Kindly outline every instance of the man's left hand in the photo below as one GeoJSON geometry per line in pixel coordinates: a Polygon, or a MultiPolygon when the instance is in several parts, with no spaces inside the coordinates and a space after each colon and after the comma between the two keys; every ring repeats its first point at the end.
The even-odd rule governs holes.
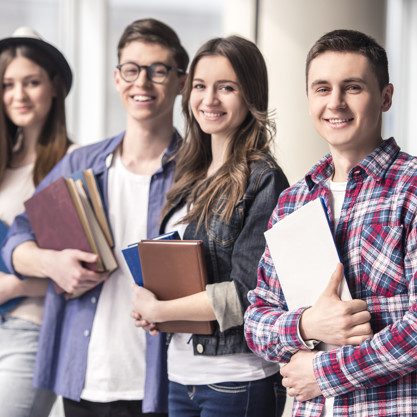
{"type": "Polygon", "coordinates": [[[280,373],[283,376],[282,383],[287,389],[288,396],[294,397],[299,401],[306,401],[321,395],[321,391],[315,379],[313,368],[313,359],[316,353],[315,351],[299,351],[293,355],[289,363],[281,367],[280,373]]]}

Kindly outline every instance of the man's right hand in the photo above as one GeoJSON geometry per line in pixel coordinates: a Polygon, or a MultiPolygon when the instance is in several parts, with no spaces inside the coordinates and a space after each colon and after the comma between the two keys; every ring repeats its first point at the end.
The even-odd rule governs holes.
{"type": "Polygon", "coordinates": [[[42,262],[46,276],[50,277],[56,284],[69,294],[79,295],[91,289],[103,281],[108,277],[108,273],[98,273],[90,270],[84,267],[82,263],[93,263],[97,261],[98,255],[74,249],[66,249],[61,251],[53,251],[47,250],[42,253],[42,262]]]}
{"type": "Polygon", "coordinates": [[[343,265],[339,263],[326,288],[313,306],[304,311],[300,323],[300,329],[301,335],[304,340],[318,340],[331,345],[357,345],[367,339],[371,338],[373,334],[370,324],[370,320],[371,316],[367,309],[367,305],[365,301],[357,299],[348,301],[341,301],[339,294],[339,290],[343,277],[343,265]]]}

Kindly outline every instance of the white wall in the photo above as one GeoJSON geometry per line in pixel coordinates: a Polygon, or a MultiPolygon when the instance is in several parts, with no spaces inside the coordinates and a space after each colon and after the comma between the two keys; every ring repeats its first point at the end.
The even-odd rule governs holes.
{"type": "Polygon", "coordinates": [[[276,109],[277,131],[276,154],[287,175],[292,183],[301,178],[308,169],[327,151],[327,147],[314,131],[309,118],[305,90],[305,80],[304,69],[306,54],[316,39],[328,31],[339,28],[347,28],[360,30],[376,38],[380,43],[384,44],[385,34],[385,0],[313,0],[263,0],[261,4],[260,17],[260,34],[259,45],[265,56],[268,64],[270,84],[270,107],[276,109]]]}

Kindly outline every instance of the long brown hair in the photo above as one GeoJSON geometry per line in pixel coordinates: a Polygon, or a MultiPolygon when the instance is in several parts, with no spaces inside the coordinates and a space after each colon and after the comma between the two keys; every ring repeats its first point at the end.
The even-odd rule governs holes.
{"type": "Polygon", "coordinates": [[[44,69],[47,73],[54,86],[55,93],[49,113],[42,130],[36,146],[36,158],[33,173],[33,181],[36,186],[65,154],[71,143],[67,136],[64,99],[67,93],[61,77],[54,69],[56,67],[50,57],[41,50],[27,45],[20,45],[18,46],[11,46],[1,52],[0,57],[0,147],[0,182],[2,181],[6,168],[10,166],[12,158],[14,152],[19,152],[16,148],[19,132],[19,127],[14,124],[7,116],[5,111],[3,99],[4,91],[3,80],[5,72],[8,66],[16,57],[21,56],[26,58],[32,61],[44,69]]]}
{"type": "Polygon", "coordinates": [[[216,215],[226,222],[230,220],[236,203],[244,196],[250,172],[250,162],[261,159],[269,161],[272,166],[276,166],[270,150],[270,144],[275,134],[275,126],[268,116],[268,82],[266,65],[263,56],[255,44],[239,36],[231,36],[224,38],[215,38],[205,43],[197,52],[190,66],[189,74],[183,91],[183,110],[186,120],[186,138],[179,152],[173,186],[167,196],[167,202],[163,212],[164,215],[180,200],[186,201],[189,209],[188,214],[183,218],[184,222],[196,221],[198,226],[207,225],[212,216],[216,215]],[[249,110],[245,119],[232,135],[229,142],[225,162],[213,176],[206,178],[212,158],[210,135],[203,132],[192,113],[189,103],[196,66],[202,57],[214,55],[226,57],[235,71],[244,101],[249,110]]]}

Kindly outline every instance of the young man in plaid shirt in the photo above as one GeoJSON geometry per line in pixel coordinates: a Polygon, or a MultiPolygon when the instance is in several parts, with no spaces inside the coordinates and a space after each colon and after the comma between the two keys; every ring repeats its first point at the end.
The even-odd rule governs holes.
{"type": "Polygon", "coordinates": [[[314,305],[289,311],[267,247],[260,262],[257,288],[249,294],[251,304],[245,315],[246,338],[251,349],[266,359],[283,363],[281,374],[289,395],[294,397],[293,416],[393,416],[403,417],[417,415],[417,183],[417,159],[400,151],[394,139],[381,140],[381,116],[391,105],[393,87],[389,82],[386,52],[373,39],[359,32],[348,30],[336,30],[325,35],[317,41],[308,54],[306,66],[307,91],[310,114],[316,129],[329,145],[330,153],[317,163],[302,180],[282,193],[270,221],[270,226],[308,202],[321,196],[326,200],[336,243],[343,265],[338,265],[326,288],[314,305]],[[354,300],[341,302],[337,290],[344,273],[354,300]],[[323,352],[315,341],[339,346],[323,352]]]}

